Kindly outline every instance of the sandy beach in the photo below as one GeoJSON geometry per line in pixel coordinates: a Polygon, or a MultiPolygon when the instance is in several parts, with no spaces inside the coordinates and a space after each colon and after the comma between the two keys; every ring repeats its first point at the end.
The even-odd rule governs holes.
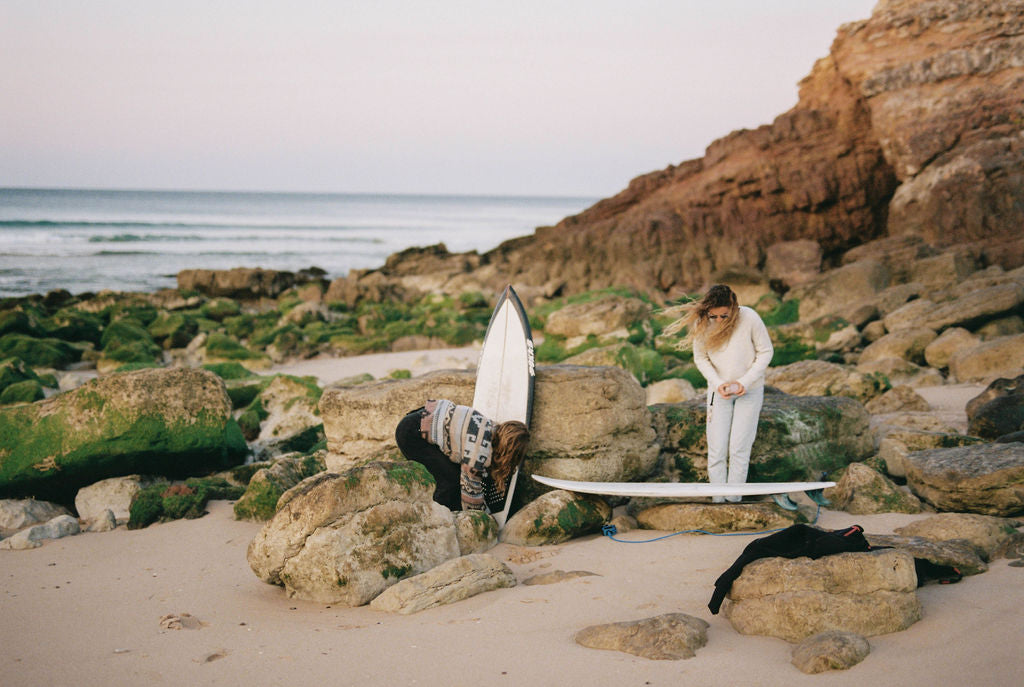
{"type": "MultiPolygon", "coordinates": [[[[649,543],[620,543],[598,534],[551,547],[525,548],[501,544],[490,552],[510,565],[520,583],[537,573],[584,570],[594,574],[550,585],[516,586],[408,616],[294,600],[256,578],[246,562],[246,548],[261,524],[234,521],[230,502],[214,501],[203,518],[155,525],[143,530],[89,533],[50,542],[34,550],[1,552],[0,637],[0,683],[6,687],[26,685],[137,685],[141,684],[356,685],[664,685],[677,684],[788,685],[939,684],[1010,685],[1019,680],[1024,627],[1018,600],[1024,596],[1024,571],[998,559],[987,572],[948,586],[932,585],[919,589],[924,618],[904,632],[870,638],[871,654],[851,671],[806,676],[790,664],[791,645],[779,639],[739,635],[723,617],[711,615],[706,606],[715,580],[753,537],[681,535],[649,543]],[[709,621],[708,643],[692,660],[652,661],[622,653],[584,648],[573,641],[574,634],[586,626],[681,612],[709,621]],[[161,617],[193,615],[195,628],[171,629],[162,626],[161,617]]],[[[439,367],[466,367],[475,364],[475,348],[306,361],[282,369],[297,374],[313,374],[325,384],[365,371],[381,376],[393,369],[411,369],[417,374],[439,367]]],[[[832,529],[860,523],[870,533],[886,533],[923,515],[855,516],[823,509],[817,524],[832,529]]],[[[957,416],[973,389],[933,387],[925,395],[937,409],[957,416]]],[[[641,530],[621,534],[620,539],[643,540],[669,533],[641,530]]]]}

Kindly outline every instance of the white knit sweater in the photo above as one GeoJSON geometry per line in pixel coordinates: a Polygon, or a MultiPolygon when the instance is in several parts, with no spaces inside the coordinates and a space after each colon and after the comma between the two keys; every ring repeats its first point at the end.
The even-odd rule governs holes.
{"type": "Polygon", "coordinates": [[[728,342],[719,349],[712,351],[706,349],[703,341],[695,339],[693,344],[694,362],[707,381],[709,391],[714,391],[723,383],[737,381],[748,390],[756,388],[763,384],[766,370],[772,358],[774,351],[768,330],[755,310],[742,305],[738,310],[739,321],[728,342]]]}

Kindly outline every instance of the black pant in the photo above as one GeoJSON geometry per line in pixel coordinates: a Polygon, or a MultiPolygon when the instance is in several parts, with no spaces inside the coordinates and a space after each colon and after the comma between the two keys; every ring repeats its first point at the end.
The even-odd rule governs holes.
{"type": "Polygon", "coordinates": [[[462,507],[460,482],[461,466],[453,462],[435,445],[426,440],[420,432],[420,422],[426,412],[424,408],[419,408],[407,414],[399,423],[396,429],[395,438],[399,449],[406,458],[424,465],[434,478],[436,483],[433,500],[453,511],[459,511],[462,507]]]}

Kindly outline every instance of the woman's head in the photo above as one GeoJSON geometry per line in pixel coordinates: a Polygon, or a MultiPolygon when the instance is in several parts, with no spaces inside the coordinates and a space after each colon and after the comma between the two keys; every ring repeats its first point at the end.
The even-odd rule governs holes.
{"type": "Polygon", "coordinates": [[[507,421],[496,425],[494,436],[494,446],[492,454],[490,472],[500,493],[504,493],[506,483],[513,472],[519,465],[525,455],[526,449],[530,436],[529,431],[524,423],[517,421],[507,421]]]}
{"type": "Polygon", "coordinates": [[[700,339],[709,350],[716,350],[728,341],[737,324],[739,308],[736,295],[728,285],[716,284],[710,288],[702,298],[688,307],[686,315],[668,328],[677,331],[686,326],[687,334],[683,341],[683,345],[690,345],[694,339],[700,339]]]}

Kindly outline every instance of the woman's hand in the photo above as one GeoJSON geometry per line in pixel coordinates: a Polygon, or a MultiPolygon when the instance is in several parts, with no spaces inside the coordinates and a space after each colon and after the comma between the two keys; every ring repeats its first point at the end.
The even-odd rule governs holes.
{"type": "Polygon", "coordinates": [[[722,397],[727,399],[729,398],[741,396],[745,394],[745,387],[740,383],[736,381],[731,382],[727,382],[720,385],[717,390],[722,397]]]}

